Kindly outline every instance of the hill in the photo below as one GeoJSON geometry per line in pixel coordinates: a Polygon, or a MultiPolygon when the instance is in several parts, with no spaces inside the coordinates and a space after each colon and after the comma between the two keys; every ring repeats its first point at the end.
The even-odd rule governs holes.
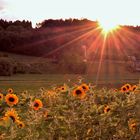
{"type": "Polygon", "coordinates": [[[0,51],[6,53],[8,57],[1,60],[1,68],[6,67],[6,76],[9,69],[4,65],[5,61],[11,68],[11,63],[13,66],[13,73],[39,73],[37,74],[45,73],[49,74],[56,73],[63,73],[86,74],[90,74],[97,75],[97,77],[100,72],[109,76],[116,73],[122,73],[122,75],[128,71],[126,68],[127,66],[126,62],[129,56],[135,56],[138,60],[140,56],[140,27],[126,26],[121,26],[116,30],[112,31],[107,34],[103,33],[97,21],[90,21],[86,19],[79,20],[77,19],[70,19],[68,20],[46,20],[38,25],[38,28],[33,29],[30,22],[21,21],[15,22],[9,22],[0,20],[0,51]]]}
{"type": "Polygon", "coordinates": [[[103,59],[107,59],[124,60],[128,55],[132,55],[139,56],[140,48],[139,44],[140,44],[140,26],[135,27],[131,26],[122,26],[117,30],[108,34],[104,43],[104,35],[102,34],[102,30],[99,26],[97,21],[90,21],[86,19],[81,20],[75,19],[64,20],[46,20],[38,25],[38,28],[34,29],[30,27],[30,22],[24,22],[18,23],[5,24],[7,23],[0,24],[0,51],[4,51],[14,53],[27,55],[31,56],[35,56],[51,58],[59,61],[65,53],[68,55],[68,53],[77,55],[83,59],[85,52],[85,48],[87,52],[86,56],[89,59],[93,59],[93,58],[97,60],[101,59],[101,54],[103,59]],[[6,24],[8,26],[3,26],[6,24]],[[82,47],[85,46],[86,48],[82,47]]]}

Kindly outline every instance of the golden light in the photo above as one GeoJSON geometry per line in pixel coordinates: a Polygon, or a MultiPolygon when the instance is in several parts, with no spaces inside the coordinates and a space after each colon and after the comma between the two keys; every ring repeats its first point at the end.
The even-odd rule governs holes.
{"type": "Polygon", "coordinates": [[[114,22],[106,21],[99,21],[99,25],[102,30],[104,34],[106,34],[114,30],[118,29],[119,25],[114,22]]]}

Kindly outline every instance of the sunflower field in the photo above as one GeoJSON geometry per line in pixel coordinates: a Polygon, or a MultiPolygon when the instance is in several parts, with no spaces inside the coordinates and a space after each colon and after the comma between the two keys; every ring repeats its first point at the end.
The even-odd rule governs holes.
{"type": "Polygon", "coordinates": [[[140,84],[134,85],[126,84],[121,87],[117,89],[108,89],[104,88],[98,89],[94,85],[86,83],[79,83],[72,86],[65,84],[50,88],[49,89],[44,87],[39,89],[37,93],[31,93],[28,91],[24,91],[17,94],[11,87],[6,91],[1,89],[0,94],[0,140],[140,140],[140,84]]]}

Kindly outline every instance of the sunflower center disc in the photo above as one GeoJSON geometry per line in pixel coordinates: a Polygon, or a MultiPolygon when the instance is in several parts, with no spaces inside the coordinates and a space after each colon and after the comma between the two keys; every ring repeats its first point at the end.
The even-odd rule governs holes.
{"type": "Polygon", "coordinates": [[[14,102],[16,100],[14,98],[10,97],[9,100],[10,102],[14,102]]]}

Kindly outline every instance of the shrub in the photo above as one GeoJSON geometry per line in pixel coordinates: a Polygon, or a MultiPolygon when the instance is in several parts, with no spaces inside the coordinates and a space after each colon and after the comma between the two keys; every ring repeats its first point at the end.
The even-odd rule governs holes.
{"type": "Polygon", "coordinates": [[[15,62],[11,59],[10,58],[2,57],[0,59],[0,75],[3,76],[9,76],[13,75],[14,71],[15,62]]]}
{"type": "Polygon", "coordinates": [[[18,63],[20,62],[16,63],[16,66],[14,68],[14,73],[18,73],[23,74],[29,73],[30,69],[30,65],[29,65],[22,63],[18,63]]]}

